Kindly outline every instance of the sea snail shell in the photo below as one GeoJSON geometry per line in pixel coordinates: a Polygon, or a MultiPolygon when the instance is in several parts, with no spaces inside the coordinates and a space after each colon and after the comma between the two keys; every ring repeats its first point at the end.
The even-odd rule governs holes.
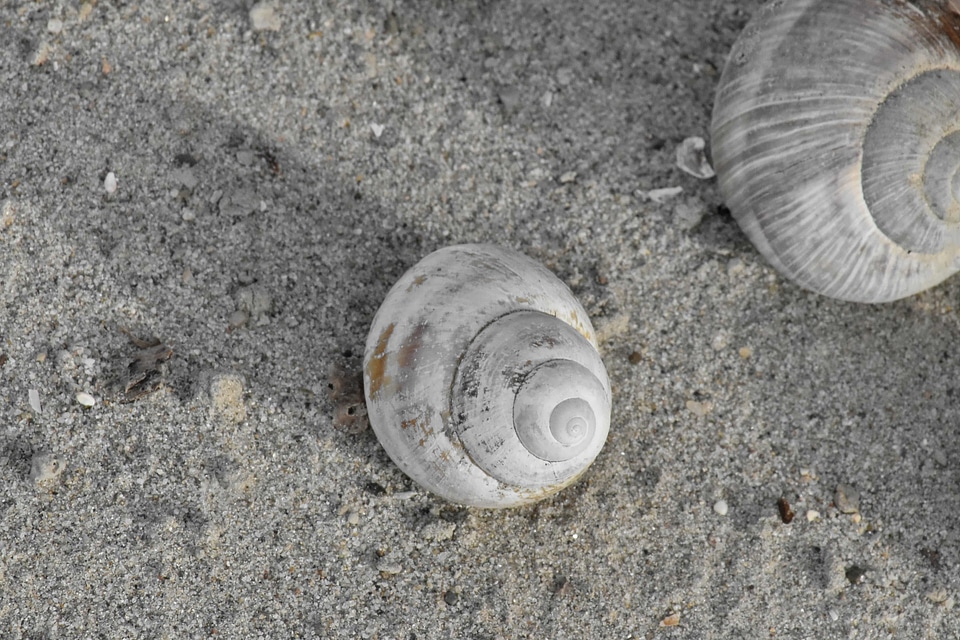
{"type": "Polygon", "coordinates": [[[956,0],[774,0],[765,5],[746,27],[731,54],[720,81],[712,121],[712,154],[722,193],[731,212],[758,249],[779,271],[805,288],[837,298],[865,302],[884,302],[908,296],[934,285],[960,269],[960,19],[956,0]]]}
{"type": "Polygon", "coordinates": [[[521,254],[489,245],[459,245],[433,252],[405,273],[389,292],[374,319],[365,346],[364,387],[370,423],[391,459],[418,484],[452,502],[481,507],[507,507],[536,501],[574,482],[600,452],[609,428],[611,393],[604,365],[597,351],[595,333],[584,309],[565,285],[545,267],[521,254]]]}

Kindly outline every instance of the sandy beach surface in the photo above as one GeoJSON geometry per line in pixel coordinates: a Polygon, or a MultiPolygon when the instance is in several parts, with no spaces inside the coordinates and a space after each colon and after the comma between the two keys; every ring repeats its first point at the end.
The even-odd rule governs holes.
{"type": "Polygon", "coordinates": [[[676,166],[676,148],[689,136],[708,138],[714,91],[730,47],[760,3],[754,0],[596,1],[244,1],[6,0],[0,8],[0,638],[358,638],[383,640],[553,638],[960,638],[960,355],[960,278],[898,303],[872,306],[838,302],[808,293],[780,277],[741,234],[712,180],[690,176],[676,166]],[[418,488],[391,461],[362,419],[355,389],[368,327],[385,293],[406,269],[435,248],[465,242],[496,243],[539,259],[573,289],[597,327],[615,398],[607,445],[580,482],[541,503],[509,511],[452,506],[418,488]]]}

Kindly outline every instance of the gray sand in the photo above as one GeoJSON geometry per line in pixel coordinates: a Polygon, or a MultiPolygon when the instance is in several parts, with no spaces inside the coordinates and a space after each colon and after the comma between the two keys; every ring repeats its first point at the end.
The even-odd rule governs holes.
{"type": "Polygon", "coordinates": [[[0,4],[0,204],[0,637],[7,638],[651,638],[960,638],[960,438],[959,279],[895,304],[862,307],[814,296],[780,278],[747,242],[723,206],[714,180],[698,180],[675,167],[675,149],[687,136],[707,136],[713,93],[726,53],[759,1],[282,2],[252,19],[248,0],[188,0],[151,3],[11,0],[0,4]],[[459,242],[495,242],[540,259],[571,286],[596,321],[615,394],[612,432],[603,452],[581,482],[541,504],[508,512],[452,506],[420,491],[393,465],[372,434],[337,419],[327,384],[358,371],[367,327],[385,292],[403,271],[432,249],[459,242]],[[169,359],[148,355],[123,332],[173,349],[169,359]],[[142,379],[127,392],[129,362],[139,354],[142,379]],[[684,192],[657,203],[645,194],[671,186],[684,192]],[[786,525],[777,511],[782,497],[797,516],[786,525]]]}

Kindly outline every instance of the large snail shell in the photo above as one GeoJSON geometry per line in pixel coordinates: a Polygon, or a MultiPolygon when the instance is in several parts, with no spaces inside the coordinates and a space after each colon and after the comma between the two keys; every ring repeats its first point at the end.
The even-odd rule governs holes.
{"type": "Polygon", "coordinates": [[[805,288],[834,297],[863,302],[882,302],[904,297],[936,284],[960,268],[960,18],[947,0],[774,0],[762,8],[742,33],[723,72],[715,103],[712,127],[713,158],[723,196],[739,224],[765,257],[781,272],[805,288]]]}
{"type": "Polygon", "coordinates": [[[507,507],[538,500],[573,482],[599,454],[608,433],[611,397],[605,368],[597,351],[594,331],[584,310],[567,287],[546,268],[521,254],[488,245],[459,245],[435,251],[409,270],[392,288],[375,316],[365,345],[364,384],[370,423],[387,453],[404,472],[422,486],[452,502],[483,507],[507,507]]]}

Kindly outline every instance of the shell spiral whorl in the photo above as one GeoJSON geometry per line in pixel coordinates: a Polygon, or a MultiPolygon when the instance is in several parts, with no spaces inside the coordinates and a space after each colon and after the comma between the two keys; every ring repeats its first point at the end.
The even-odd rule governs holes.
{"type": "Polygon", "coordinates": [[[877,303],[907,296],[934,285],[960,269],[960,15],[944,0],[798,0],[768,3],[748,25],[733,49],[718,88],[712,126],[713,158],[724,199],[746,234],[776,268],[803,287],[837,298],[877,303]]]}
{"type": "Polygon", "coordinates": [[[587,315],[568,288],[545,267],[520,254],[489,245],[460,245],[435,251],[405,273],[388,294],[370,327],[365,354],[365,390],[371,425],[389,455],[400,468],[422,486],[453,502],[483,507],[507,507],[538,500],[573,482],[599,454],[608,433],[611,400],[608,380],[587,315]]]}

